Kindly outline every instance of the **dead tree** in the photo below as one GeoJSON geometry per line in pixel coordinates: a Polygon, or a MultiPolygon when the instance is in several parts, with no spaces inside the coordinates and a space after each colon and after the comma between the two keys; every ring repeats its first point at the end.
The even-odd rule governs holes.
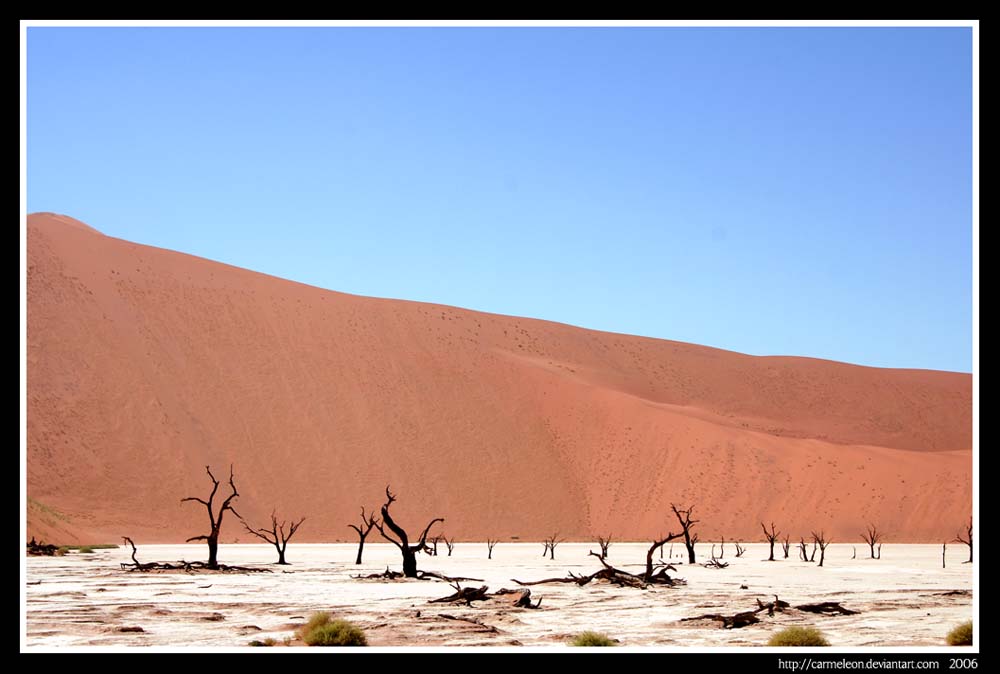
{"type": "Polygon", "coordinates": [[[437,556],[438,552],[437,551],[438,542],[441,540],[441,536],[435,536],[431,538],[431,545],[424,550],[428,555],[433,556],[437,556]]]}
{"type": "Polygon", "coordinates": [[[288,565],[285,556],[288,542],[304,521],[306,517],[302,517],[297,523],[293,521],[290,525],[284,521],[279,524],[274,511],[272,511],[271,518],[271,528],[267,529],[263,528],[253,529],[246,521],[241,519],[246,530],[251,534],[266,541],[275,547],[278,553],[279,557],[277,564],[282,565],[288,565]],[[288,530],[284,529],[288,524],[288,530]]]}
{"type": "Polygon", "coordinates": [[[800,538],[800,542],[798,546],[801,560],[808,562],[809,560],[807,548],[804,538],[800,538]]]}
{"type": "Polygon", "coordinates": [[[447,548],[448,552],[448,556],[449,558],[452,554],[455,543],[455,538],[449,539],[443,535],[441,538],[445,544],[447,548]]]}
{"type": "Polygon", "coordinates": [[[698,541],[698,534],[691,535],[691,528],[700,521],[691,519],[694,506],[690,506],[686,509],[680,509],[675,505],[671,503],[671,507],[679,522],[682,529],[682,534],[684,538],[684,543],[688,553],[689,563],[696,564],[695,545],[698,541]]]}
{"type": "Polygon", "coordinates": [[[736,550],[736,557],[740,558],[746,553],[746,548],[741,545],[741,543],[737,541],[735,544],[736,550]]]}
{"type": "Polygon", "coordinates": [[[856,546],[852,546],[852,559],[856,559],[856,546]]]}
{"type": "Polygon", "coordinates": [[[944,542],[942,548],[942,568],[946,568],[946,546],[947,542],[944,542]]]}
{"type": "Polygon", "coordinates": [[[544,549],[543,552],[543,558],[547,552],[550,556],[550,559],[554,560],[554,551],[557,545],[565,539],[558,539],[558,532],[543,540],[544,549]]]}
{"type": "Polygon", "coordinates": [[[488,554],[488,559],[492,559],[492,552],[495,546],[499,541],[498,539],[493,539],[487,538],[488,554]]]}
{"type": "Polygon", "coordinates": [[[59,549],[58,546],[51,544],[44,544],[44,542],[37,542],[34,536],[26,545],[27,549],[27,554],[31,556],[54,556],[59,549]]]}
{"type": "Polygon", "coordinates": [[[137,550],[133,541],[128,537],[123,537],[124,542],[131,546],[132,550],[131,556],[132,564],[120,563],[121,569],[131,572],[140,571],[140,572],[182,570],[186,572],[194,572],[208,570],[226,572],[264,572],[271,573],[270,569],[254,567],[228,566],[224,564],[218,564],[213,567],[201,561],[187,562],[182,560],[175,563],[152,562],[140,563],[137,558],[137,550]]]}
{"type": "MultiPolygon", "coordinates": [[[[684,534],[680,533],[676,534],[672,533],[668,533],[666,537],[662,539],[653,541],[647,552],[646,561],[645,572],[643,576],[643,582],[648,583],[653,582],[654,576],[653,554],[657,549],[661,549],[662,554],[662,545],[679,538],[684,534]]],[[[600,556],[600,559],[603,564],[604,556],[600,556]]]]}
{"type": "Polygon", "coordinates": [[[801,611],[820,614],[829,616],[834,615],[855,615],[860,613],[859,611],[848,609],[844,607],[838,602],[821,602],[817,603],[804,604],[795,606],[794,608],[801,611]]]}
{"type": "Polygon", "coordinates": [[[608,549],[612,542],[612,535],[610,534],[605,537],[598,536],[598,543],[600,547],[600,559],[606,559],[608,554],[608,549]]]}
{"type": "Polygon", "coordinates": [[[416,552],[431,550],[426,543],[429,531],[435,522],[444,522],[444,518],[435,518],[431,520],[422,532],[416,544],[410,545],[408,537],[404,529],[394,522],[389,512],[389,508],[396,499],[388,485],[385,490],[387,501],[381,508],[381,522],[376,522],[374,526],[378,529],[382,537],[399,547],[403,560],[403,575],[408,578],[417,578],[416,552]],[[385,532],[385,526],[397,537],[394,538],[385,532]]]}
{"type": "Polygon", "coordinates": [[[457,580],[450,583],[456,592],[451,595],[444,597],[430,600],[429,603],[452,603],[463,602],[468,606],[472,606],[472,601],[485,601],[490,597],[487,593],[488,587],[484,585],[478,588],[463,588],[457,580]]]}
{"type": "Polygon", "coordinates": [[[821,558],[818,564],[819,568],[823,566],[825,555],[825,549],[832,541],[825,539],[824,531],[822,531],[818,534],[814,532],[812,534],[814,542],[813,558],[815,554],[815,546],[818,545],[820,549],[821,558]]]}
{"type": "Polygon", "coordinates": [[[721,559],[724,558],[724,554],[725,554],[724,550],[725,540],[724,536],[721,537],[720,550],[720,554],[719,558],[721,559]]]}
{"type": "MultiPolygon", "coordinates": [[[[156,563],[150,563],[144,564],[139,562],[137,558],[137,549],[133,541],[128,537],[123,537],[124,542],[131,546],[132,549],[131,556],[132,561],[131,570],[146,570],[156,568],[156,563]]],[[[120,563],[120,565],[123,570],[128,569],[129,565],[126,563],[120,563]]]]}
{"type": "Polygon", "coordinates": [[[876,525],[868,524],[865,532],[861,534],[862,538],[870,546],[870,559],[880,559],[880,547],[878,555],[876,555],[876,545],[878,545],[884,535],[883,533],[878,531],[876,525]]]}
{"type": "Polygon", "coordinates": [[[209,466],[206,466],[206,471],[213,483],[212,490],[207,501],[197,497],[186,497],[180,502],[193,501],[200,503],[206,507],[210,522],[210,533],[189,538],[186,542],[191,542],[199,540],[205,540],[209,550],[209,557],[206,568],[213,569],[218,569],[217,555],[219,535],[224,514],[227,510],[231,511],[238,517],[242,519],[231,505],[233,499],[239,496],[233,480],[233,468],[231,464],[229,483],[232,492],[223,502],[217,513],[213,512],[213,502],[219,487],[220,482],[214,478],[209,466]]]}
{"type": "Polygon", "coordinates": [[[781,532],[776,531],[773,521],[771,523],[769,532],[766,526],[761,522],[762,529],[770,547],[770,553],[767,561],[774,561],[774,546],[781,532]]]}
{"type": "Polygon", "coordinates": [[[956,537],[955,542],[959,542],[968,546],[969,550],[969,559],[965,563],[973,563],[973,526],[972,517],[970,516],[966,534],[968,538],[963,538],[961,534],[956,537]]]}
{"type": "Polygon", "coordinates": [[[790,544],[789,537],[786,533],[785,539],[781,542],[784,557],[786,560],[789,556],[790,544]]]}
{"type": "Polygon", "coordinates": [[[364,506],[361,510],[361,526],[353,524],[347,525],[356,531],[359,537],[359,545],[355,563],[359,565],[362,563],[362,555],[365,541],[372,529],[376,526],[377,518],[374,512],[366,516],[364,506]]]}

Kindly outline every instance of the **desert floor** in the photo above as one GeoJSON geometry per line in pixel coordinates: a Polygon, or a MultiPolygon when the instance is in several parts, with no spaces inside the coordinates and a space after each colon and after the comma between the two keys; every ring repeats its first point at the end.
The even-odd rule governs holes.
{"type": "MultiPolygon", "coordinates": [[[[742,558],[736,558],[733,544],[725,544],[725,570],[681,564],[682,545],[673,545],[674,576],[687,579],[687,585],[643,590],[613,586],[597,581],[582,587],[570,583],[532,586],[532,598],[542,599],[540,610],[512,608],[495,601],[468,606],[427,602],[454,592],[446,582],[424,580],[382,581],[353,579],[352,575],[401,568],[398,550],[387,544],[366,544],[363,564],[356,567],[354,544],[288,545],[289,566],[272,565],[277,553],[267,545],[221,545],[220,563],[268,567],[274,573],[128,573],[119,566],[130,559],[124,548],[26,560],[26,647],[242,647],[255,639],[294,637],[295,627],[319,609],[355,622],[366,631],[371,646],[492,646],[561,647],[575,634],[586,629],[604,632],[626,646],[674,648],[765,645],[770,634],[792,623],[819,626],[833,646],[944,646],[944,635],[957,623],[973,618],[973,565],[960,563],[968,557],[965,546],[949,545],[946,569],[942,569],[940,545],[885,545],[881,561],[868,559],[867,545],[831,544],[823,568],[797,560],[794,546],[789,559],[767,563],[767,545],[753,543],[742,558]],[[731,614],[756,608],[756,597],[767,602],[775,595],[793,605],[835,600],[860,614],[830,617],[795,611],[761,616],[761,623],[732,631],[711,620],[680,622],[682,618],[708,613],[731,614]],[[136,626],[143,632],[118,632],[118,628],[136,626]]],[[[527,581],[597,571],[599,562],[587,554],[595,543],[561,543],[554,559],[542,558],[541,543],[499,543],[488,561],[485,543],[458,542],[451,557],[440,543],[438,557],[418,556],[420,569],[484,580],[463,586],[489,585],[490,591],[518,587],[511,578],[527,581]]],[[[204,560],[207,552],[205,545],[148,545],[139,547],[139,561],[204,560]]],[[[615,542],[609,550],[609,563],[631,571],[640,571],[648,544],[615,542]]],[[[712,545],[699,543],[699,562],[707,561],[712,545]]]]}

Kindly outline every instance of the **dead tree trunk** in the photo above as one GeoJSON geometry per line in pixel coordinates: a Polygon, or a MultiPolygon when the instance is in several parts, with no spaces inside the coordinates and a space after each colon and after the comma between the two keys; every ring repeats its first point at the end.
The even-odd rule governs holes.
{"type": "Polygon", "coordinates": [[[852,546],[852,559],[856,559],[856,546],[852,546]]]}
{"type": "Polygon", "coordinates": [[[947,542],[944,542],[942,548],[942,568],[946,568],[946,546],[947,542]]]}
{"type": "Polygon", "coordinates": [[[272,511],[271,518],[271,529],[266,529],[262,528],[256,529],[251,528],[248,523],[240,518],[243,523],[246,530],[253,535],[264,540],[274,546],[278,552],[279,558],[276,564],[283,565],[288,565],[285,556],[288,542],[304,521],[304,517],[297,522],[292,521],[286,534],[285,528],[288,523],[283,521],[279,524],[276,518],[275,511],[272,511]]]}
{"type": "Polygon", "coordinates": [[[786,559],[789,557],[790,543],[787,533],[786,536],[782,542],[782,547],[784,558],[786,559]]]}
{"type": "Polygon", "coordinates": [[[967,528],[967,538],[963,538],[961,534],[956,537],[955,541],[967,545],[969,549],[969,558],[965,563],[973,563],[973,523],[971,515],[969,521],[967,528]]]}
{"type": "Polygon", "coordinates": [[[437,556],[438,552],[437,549],[438,543],[441,539],[441,536],[436,536],[431,539],[431,544],[425,551],[431,556],[437,556]]]}
{"type": "Polygon", "coordinates": [[[725,540],[724,535],[722,538],[721,536],[720,551],[720,559],[723,559],[725,554],[724,550],[725,540]]]}
{"type": "Polygon", "coordinates": [[[876,545],[878,545],[884,535],[883,533],[878,531],[876,526],[872,524],[867,524],[865,532],[861,534],[862,538],[870,546],[870,559],[879,559],[880,555],[880,550],[879,552],[879,556],[876,556],[876,545]]]}
{"type": "Polygon", "coordinates": [[[492,559],[492,552],[496,544],[499,542],[498,539],[491,539],[487,538],[488,554],[488,559],[492,559]]]}
{"type": "MultiPolygon", "coordinates": [[[[643,578],[644,582],[649,583],[651,582],[654,574],[653,555],[657,549],[661,549],[664,544],[681,537],[683,534],[675,534],[671,532],[664,538],[660,540],[654,540],[647,552],[645,572],[643,578]]],[[[599,558],[603,561],[603,557],[599,558]]]]}
{"type": "Polygon", "coordinates": [[[233,512],[237,517],[241,517],[231,505],[231,501],[239,495],[233,480],[233,468],[231,464],[229,483],[232,492],[223,502],[217,513],[213,513],[213,501],[219,487],[220,482],[214,478],[209,466],[206,466],[206,471],[213,483],[212,490],[207,501],[197,497],[189,497],[181,499],[182,503],[188,501],[195,501],[202,504],[206,507],[210,522],[210,533],[189,538],[186,542],[192,542],[198,540],[205,540],[209,549],[208,569],[218,569],[217,553],[219,536],[224,513],[228,510],[233,512]]]}
{"type": "Polygon", "coordinates": [[[386,502],[381,508],[381,522],[377,522],[374,526],[378,529],[382,537],[399,547],[403,561],[403,575],[408,578],[417,577],[416,553],[422,551],[428,551],[427,536],[430,529],[435,522],[443,522],[445,518],[435,518],[431,520],[422,532],[416,544],[410,545],[407,534],[391,517],[389,510],[390,506],[397,499],[386,486],[386,502]],[[394,538],[386,533],[385,526],[397,537],[394,538]]]}
{"type": "Polygon", "coordinates": [[[683,531],[684,543],[688,553],[689,563],[696,564],[695,545],[698,541],[698,534],[691,535],[691,528],[700,521],[691,519],[694,506],[690,506],[686,509],[680,509],[675,505],[671,503],[671,507],[678,520],[683,531]]]}
{"type": "Polygon", "coordinates": [[[548,551],[550,559],[554,560],[554,551],[557,545],[565,539],[558,539],[558,531],[550,537],[544,540],[545,551],[543,551],[543,558],[548,551]]]}
{"type": "Polygon", "coordinates": [[[608,549],[612,542],[612,535],[609,535],[605,537],[598,536],[598,541],[600,548],[600,559],[606,559],[608,554],[608,549]]]}
{"type": "Polygon", "coordinates": [[[820,549],[821,558],[817,566],[822,567],[825,559],[825,548],[833,541],[826,540],[823,530],[818,534],[814,532],[812,534],[814,542],[813,558],[815,554],[815,547],[818,545],[820,549]]]}
{"type": "Polygon", "coordinates": [[[745,554],[746,550],[739,541],[735,543],[736,551],[736,557],[741,558],[745,554]]]}
{"type": "Polygon", "coordinates": [[[377,518],[373,512],[366,516],[364,506],[361,510],[361,526],[353,524],[347,525],[356,531],[359,537],[359,544],[355,563],[359,565],[362,563],[362,555],[365,541],[372,529],[376,526],[377,518]]]}
{"type": "MultiPolygon", "coordinates": [[[[133,564],[133,568],[136,570],[142,570],[146,568],[155,566],[155,564],[143,564],[138,561],[137,556],[137,550],[133,541],[128,537],[123,537],[124,542],[132,547],[131,557],[133,564]]],[[[121,568],[125,569],[129,566],[124,563],[121,563],[121,568]]]]}
{"type": "Polygon", "coordinates": [[[806,544],[804,538],[800,538],[799,548],[799,552],[801,560],[807,562],[809,561],[808,553],[806,544]]]}
{"type": "Polygon", "coordinates": [[[776,531],[773,521],[772,523],[771,521],[770,530],[761,522],[762,529],[770,547],[770,553],[767,561],[774,561],[774,546],[781,532],[776,531]]]}
{"type": "Polygon", "coordinates": [[[454,548],[455,542],[454,538],[450,539],[446,537],[442,536],[442,540],[443,540],[447,548],[448,552],[448,557],[452,556],[452,553],[454,548]]]}

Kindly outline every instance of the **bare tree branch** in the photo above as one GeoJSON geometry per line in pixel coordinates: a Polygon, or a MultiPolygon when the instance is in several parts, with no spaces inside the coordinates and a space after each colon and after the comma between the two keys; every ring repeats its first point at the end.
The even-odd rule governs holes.
{"type": "Polygon", "coordinates": [[[232,492],[223,502],[217,512],[213,512],[213,505],[220,483],[211,472],[210,466],[206,466],[206,472],[214,485],[207,501],[197,497],[188,497],[181,499],[181,503],[192,501],[200,503],[206,507],[210,523],[211,529],[209,534],[193,537],[187,541],[203,540],[207,542],[209,550],[209,559],[207,563],[208,568],[214,569],[218,568],[217,556],[218,542],[223,516],[226,510],[232,511],[237,517],[242,518],[232,505],[232,500],[239,496],[234,480],[233,466],[231,464],[229,482],[232,492]]]}
{"type": "Polygon", "coordinates": [[[774,523],[771,522],[769,531],[762,521],[761,524],[762,529],[770,547],[770,553],[767,561],[774,561],[774,545],[780,534],[777,530],[776,532],[774,523]]]}

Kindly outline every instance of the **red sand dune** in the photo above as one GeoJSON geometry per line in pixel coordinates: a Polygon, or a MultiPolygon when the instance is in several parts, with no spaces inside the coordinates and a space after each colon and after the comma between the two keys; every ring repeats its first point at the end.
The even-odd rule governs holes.
{"type": "MultiPolygon", "coordinates": [[[[27,234],[27,422],[28,534],[58,542],[174,542],[208,531],[204,507],[179,499],[208,494],[207,463],[222,477],[234,463],[241,515],[261,523],[276,506],[280,514],[309,517],[296,541],[351,541],[360,506],[378,507],[388,482],[400,498],[393,508],[402,524],[421,529],[431,516],[445,516],[444,533],[463,539],[537,540],[556,531],[570,540],[611,533],[618,539],[644,539],[677,528],[668,504],[694,504],[702,538],[761,540],[761,519],[796,538],[822,528],[838,542],[856,541],[866,522],[875,522],[895,541],[932,542],[953,538],[971,513],[971,375],[959,373],[871,368],[798,357],[755,357],[691,344],[594,331],[544,321],[482,313],[445,306],[353,296],[308,286],[187,255],[110,238],[64,215],[31,214],[27,234]]],[[[234,518],[223,526],[222,542],[251,541],[234,518]]]]}

